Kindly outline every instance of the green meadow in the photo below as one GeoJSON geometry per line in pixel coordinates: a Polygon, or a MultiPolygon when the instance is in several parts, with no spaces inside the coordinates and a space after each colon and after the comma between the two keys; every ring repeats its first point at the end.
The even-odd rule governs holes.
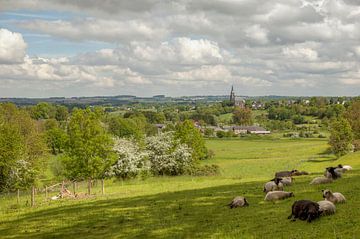
{"type": "Polygon", "coordinates": [[[33,209],[25,205],[29,196],[23,195],[19,204],[17,204],[15,195],[2,195],[0,199],[0,238],[360,238],[360,153],[351,153],[339,159],[328,153],[327,139],[274,139],[261,137],[250,139],[230,139],[208,140],[207,145],[216,155],[202,164],[218,164],[222,170],[219,176],[199,177],[184,176],[174,177],[155,177],[125,181],[106,181],[106,195],[100,195],[100,185],[94,188],[94,196],[89,199],[46,201],[43,194],[37,195],[37,205],[33,209]],[[347,199],[346,204],[338,205],[336,215],[322,217],[311,223],[301,221],[291,222],[286,217],[290,215],[292,202],[299,199],[322,200],[321,190],[326,188],[343,193],[347,199]],[[275,171],[296,169],[308,171],[311,175],[296,177],[294,184],[285,189],[294,193],[296,197],[274,203],[264,202],[263,184],[273,177],[275,171]],[[343,177],[331,184],[318,186],[309,185],[311,179],[322,174],[325,167],[340,164],[353,166],[354,170],[346,173],[343,177]],[[250,206],[245,208],[229,209],[227,205],[236,195],[243,195],[248,199],[250,206]]]}

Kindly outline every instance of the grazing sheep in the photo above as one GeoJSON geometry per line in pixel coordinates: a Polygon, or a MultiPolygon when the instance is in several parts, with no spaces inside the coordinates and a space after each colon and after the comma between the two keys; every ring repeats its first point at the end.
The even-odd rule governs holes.
{"type": "Polygon", "coordinates": [[[232,208],[241,207],[249,206],[249,205],[245,197],[239,196],[238,196],[234,198],[230,204],[227,205],[232,209],[232,208]]]}
{"type": "Polygon", "coordinates": [[[336,207],[331,201],[323,200],[321,201],[316,202],[319,204],[319,210],[322,216],[323,215],[330,215],[335,213],[336,211],[336,207]]]}
{"type": "Polygon", "coordinates": [[[312,185],[321,184],[332,183],[333,181],[333,179],[332,178],[322,177],[316,177],[318,178],[314,178],[310,183],[312,185]]]}
{"type": "Polygon", "coordinates": [[[292,176],[298,176],[305,175],[309,175],[309,173],[305,171],[294,171],[296,172],[292,173],[292,176]]]}
{"type": "Polygon", "coordinates": [[[330,190],[326,189],[327,190],[322,190],[323,194],[323,198],[325,198],[325,200],[329,201],[335,204],[338,203],[344,203],[346,200],[342,193],[336,192],[332,193],[330,190]]]}
{"type": "Polygon", "coordinates": [[[273,192],[268,192],[265,197],[264,200],[267,201],[272,201],[285,199],[290,197],[294,197],[294,196],[293,192],[277,191],[271,191],[273,192]]]}
{"type": "Polygon", "coordinates": [[[345,165],[341,167],[343,168],[347,171],[349,171],[353,169],[350,165],[345,165]]]}
{"type": "Polygon", "coordinates": [[[292,212],[288,219],[292,219],[292,221],[295,221],[297,217],[301,220],[306,220],[310,222],[320,216],[319,205],[318,203],[308,200],[298,200],[300,201],[295,201],[292,206],[292,212]]]}
{"type": "Polygon", "coordinates": [[[284,171],[276,172],[275,174],[275,178],[286,177],[290,177],[295,174],[298,173],[298,170],[294,169],[296,170],[288,171],[284,171]]]}
{"type": "Polygon", "coordinates": [[[291,177],[284,177],[280,182],[285,186],[290,186],[292,184],[293,178],[291,177]]]}
{"type": "Polygon", "coordinates": [[[342,176],[341,169],[340,169],[336,167],[327,167],[324,174],[325,177],[334,179],[335,180],[341,177],[342,176]]]}
{"type": "Polygon", "coordinates": [[[265,184],[264,187],[263,192],[267,192],[265,193],[272,191],[283,191],[283,184],[281,182],[282,179],[280,178],[275,178],[274,181],[270,181],[265,184]]]}

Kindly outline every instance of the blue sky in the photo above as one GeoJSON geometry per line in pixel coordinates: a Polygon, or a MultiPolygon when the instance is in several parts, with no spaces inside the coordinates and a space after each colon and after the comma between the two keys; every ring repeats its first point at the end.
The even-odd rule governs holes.
{"type": "Polygon", "coordinates": [[[349,0],[278,0],[207,1],[203,0],[191,1],[164,1],[156,0],[110,1],[32,0],[0,0],[0,97],[11,97],[81,96],[131,94],[142,96],[161,94],[173,96],[194,95],[227,94],[232,84],[239,95],[359,95],[360,88],[360,2],[349,0]]]}

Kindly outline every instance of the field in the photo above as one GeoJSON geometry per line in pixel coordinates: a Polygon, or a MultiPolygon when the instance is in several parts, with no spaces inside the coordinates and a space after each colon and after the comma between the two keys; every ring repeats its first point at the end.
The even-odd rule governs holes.
{"type": "Polygon", "coordinates": [[[221,168],[221,175],[210,177],[193,177],[187,176],[150,178],[143,180],[139,179],[123,182],[106,181],[106,196],[99,195],[99,190],[95,189],[96,196],[90,199],[76,200],[44,201],[43,196],[38,195],[38,205],[34,208],[16,205],[16,201],[5,198],[0,199],[1,212],[0,227],[0,238],[360,238],[360,183],[360,153],[353,153],[337,160],[333,156],[326,153],[328,146],[326,140],[320,139],[227,139],[207,141],[207,146],[215,152],[215,157],[204,164],[218,164],[221,168]],[[337,213],[332,216],[323,217],[310,224],[303,221],[290,222],[287,218],[293,201],[301,199],[321,200],[321,190],[325,188],[342,192],[347,198],[347,203],[337,206],[337,213]],[[312,175],[297,177],[295,183],[287,189],[295,193],[295,198],[273,203],[263,203],[264,195],[262,189],[264,182],[272,178],[274,172],[294,168],[309,171],[312,175]],[[336,165],[340,163],[352,165],[355,169],[334,183],[326,186],[312,186],[308,184],[312,178],[321,174],[326,166],[336,165]],[[236,195],[243,195],[248,198],[250,206],[246,208],[230,209],[226,206],[236,195]]]}

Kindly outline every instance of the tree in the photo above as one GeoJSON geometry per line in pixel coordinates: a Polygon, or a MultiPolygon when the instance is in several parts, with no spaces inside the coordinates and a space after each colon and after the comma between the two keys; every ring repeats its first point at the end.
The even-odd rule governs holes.
{"type": "Polygon", "coordinates": [[[109,176],[115,176],[124,179],[131,178],[135,177],[143,172],[149,171],[150,167],[148,159],[148,154],[140,149],[140,148],[136,142],[129,141],[129,140],[117,138],[115,141],[114,149],[117,155],[117,159],[114,165],[112,165],[107,174],[109,176]]]}
{"type": "Polygon", "coordinates": [[[2,104],[0,107],[0,191],[25,188],[34,184],[41,172],[40,168],[43,166],[44,159],[46,155],[46,146],[40,129],[35,122],[26,111],[19,109],[14,104],[2,104]]]}
{"type": "Polygon", "coordinates": [[[194,165],[195,159],[192,157],[191,150],[186,144],[180,143],[180,141],[174,137],[173,132],[168,132],[166,133],[162,133],[156,136],[148,137],[146,140],[146,148],[150,163],[151,171],[156,175],[169,175],[171,176],[184,174],[186,172],[194,165]]]}
{"type": "Polygon", "coordinates": [[[68,117],[69,113],[67,107],[59,105],[56,106],[55,119],[58,121],[66,121],[68,117]]]}
{"type": "Polygon", "coordinates": [[[350,151],[352,147],[351,143],[353,138],[351,128],[349,123],[346,119],[342,118],[335,120],[331,123],[330,127],[330,131],[331,135],[330,136],[329,143],[331,146],[332,151],[334,152],[337,157],[344,155],[350,151]]]}
{"type": "Polygon", "coordinates": [[[192,149],[192,155],[195,160],[199,160],[206,159],[208,151],[205,145],[205,142],[199,130],[194,126],[193,122],[189,120],[185,120],[184,122],[180,123],[177,124],[175,128],[175,135],[174,133],[175,139],[179,139],[181,143],[185,144],[190,148],[192,149]]]}
{"type": "MultiPolygon", "coordinates": [[[[106,132],[101,123],[99,114],[95,113],[89,109],[82,110],[76,108],[73,112],[67,128],[67,132],[69,140],[66,148],[65,149],[65,155],[63,161],[67,175],[70,179],[83,179],[87,178],[89,182],[93,179],[104,177],[105,173],[113,163],[114,156],[112,148],[113,148],[113,140],[106,132]]],[[[90,182],[88,190],[90,194],[90,182]]]]}
{"type": "Polygon", "coordinates": [[[66,145],[67,141],[67,135],[65,131],[59,127],[59,123],[55,120],[54,119],[50,119],[46,121],[45,122],[45,134],[47,143],[50,148],[52,152],[52,154],[57,155],[58,153],[62,153],[66,145]]]}
{"type": "Polygon", "coordinates": [[[233,123],[241,125],[251,125],[252,123],[252,113],[251,109],[247,108],[244,108],[236,107],[233,113],[233,123]]]}
{"type": "Polygon", "coordinates": [[[346,111],[345,113],[345,117],[349,122],[351,126],[354,135],[354,139],[360,139],[360,99],[353,101],[350,106],[346,111]]]}
{"type": "Polygon", "coordinates": [[[56,111],[55,107],[51,104],[45,102],[41,102],[31,108],[30,110],[32,118],[37,119],[46,119],[55,118],[56,111]]]}
{"type": "Polygon", "coordinates": [[[108,122],[109,131],[114,135],[121,138],[134,138],[138,140],[142,138],[143,138],[144,134],[141,131],[140,125],[134,120],[130,118],[123,118],[119,116],[114,116],[109,119],[108,122]]]}

